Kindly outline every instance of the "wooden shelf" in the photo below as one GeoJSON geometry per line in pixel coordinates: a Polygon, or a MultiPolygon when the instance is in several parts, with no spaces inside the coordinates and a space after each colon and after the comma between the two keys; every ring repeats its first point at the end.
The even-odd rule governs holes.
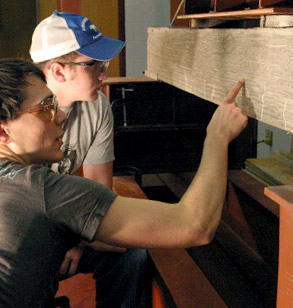
{"type": "Polygon", "coordinates": [[[181,15],[177,16],[177,19],[185,19],[189,20],[196,19],[230,19],[228,20],[235,19],[249,19],[260,18],[261,16],[268,15],[278,15],[283,14],[287,15],[289,14],[293,14],[293,8],[273,7],[269,7],[267,8],[251,9],[232,11],[216,12],[202,13],[185,15],[181,15]]]}
{"type": "Polygon", "coordinates": [[[103,81],[103,85],[108,85],[124,83],[142,82],[155,82],[158,80],[155,80],[149,77],[144,76],[142,77],[110,77],[103,81]]]}

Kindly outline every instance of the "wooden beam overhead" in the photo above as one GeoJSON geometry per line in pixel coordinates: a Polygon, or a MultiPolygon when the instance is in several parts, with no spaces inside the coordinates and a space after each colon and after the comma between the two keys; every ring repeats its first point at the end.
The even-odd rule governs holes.
{"type": "Polygon", "coordinates": [[[227,19],[231,20],[232,19],[249,19],[260,18],[261,16],[268,15],[284,15],[293,14],[293,8],[273,7],[269,7],[265,8],[253,9],[240,10],[230,11],[226,11],[220,12],[212,11],[208,13],[201,13],[195,14],[181,15],[177,16],[177,19],[181,20],[204,19],[223,19],[223,20],[227,19]]]}
{"type": "Polygon", "coordinates": [[[243,107],[247,115],[268,124],[292,133],[293,129],[293,28],[263,28],[241,29],[198,29],[176,28],[148,28],[148,61],[146,75],[152,78],[156,78],[197,96],[217,104],[221,102],[237,80],[244,78],[246,82],[245,87],[235,101],[243,107]]]}

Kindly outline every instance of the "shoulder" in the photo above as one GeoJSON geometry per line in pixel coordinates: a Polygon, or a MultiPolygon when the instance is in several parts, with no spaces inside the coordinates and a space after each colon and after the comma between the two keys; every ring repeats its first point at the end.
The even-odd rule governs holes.
{"type": "Polygon", "coordinates": [[[16,162],[6,160],[8,161],[1,161],[0,166],[0,174],[1,184],[10,188],[11,184],[19,190],[30,192],[34,192],[33,191],[42,193],[47,172],[50,172],[50,169],[39,165],[31,165],[27,166],[21,163],[16,162]]]}
{"type": "Polygon", "coordinates": [[[45,187],[54,190],[58,190],[64,198],[64,195],[78,195],[76,196],[85,195],[90,196],[94,192],[105,194],[105,196],[111,196],[116,195],[111,191],[103,185],[92,180],[78,176],[66,174],[58,174],[47,168],[43,168],[43,175],[45,178],[45,187]]]}

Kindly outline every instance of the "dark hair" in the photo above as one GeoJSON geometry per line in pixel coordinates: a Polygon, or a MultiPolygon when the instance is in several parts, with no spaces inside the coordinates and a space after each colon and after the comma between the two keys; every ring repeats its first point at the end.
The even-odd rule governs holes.
{"type": "Polygon", "coordinates": [[[1,59],[0,62],[0,120],[12,120],[16,118],[21,104],[25,99],[23,91],[25,87],[29,84],[28,77],[31,76],[35,76],[46,82],[46,79],[44,74],[37,66],[30,62],[22,59],[1,59]]]}

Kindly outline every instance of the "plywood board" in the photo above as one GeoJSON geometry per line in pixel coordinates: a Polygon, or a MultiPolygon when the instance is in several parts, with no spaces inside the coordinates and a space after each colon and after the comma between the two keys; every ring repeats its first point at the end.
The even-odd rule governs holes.
{"type": "Polygon", "coordinates": [[[293,153],[289,153],[285,151],[281,150],[275,152],[274,153],[273,157],[277,160],[285,165],[290,169],[292,170],[292,176],[293,174],[293,153]]]}
{"type": "Polygon", "coordinates": [[[246,82],[245,88],[241,92],[236,101],[239,105],[243,107],[247,115],[263,122],[292,133],[293,129],[293,28],[284,28],[220,29],[202,29],[168,28],[148,28],[148,61],[146,75],[150,72],[152,76],[156,75],[158,79],[214,103],[220,103],[238,79],[244,78],[246,82]]]}
{"type": "Polygon", "coordinates": [[[245,168],[250,172],[258,177],[264,181],[270,186],[281,185],[293,185],[293,174],[292,169],[278,160],[274,158],[253,158],[245,160],[245,168]]]}

